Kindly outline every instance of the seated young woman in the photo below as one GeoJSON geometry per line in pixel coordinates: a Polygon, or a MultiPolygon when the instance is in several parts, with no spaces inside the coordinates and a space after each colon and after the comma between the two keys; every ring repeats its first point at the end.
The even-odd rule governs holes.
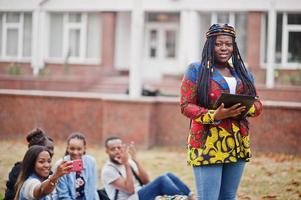
{"type": "Polygon", "coordinates": [[[98,176],[97,175],[96,160],[91,156],[86,154],[86,141],[85,136],[81,133],[75,132],[70,135],[67,140],[67,147],[65,155],[62,159],[57,161],[56,164],[57,165],[64,161],[74,161],[72,162],[80,161],[82,164],[82,169],[76,170],[73,171],[59,179],[58,184],[56,189],[57,193],[58,199],[65,199],[88,200],[98,200],[99,198],[97,191],[98,176]]]}
{"type": "Polygon", "coordinates": [[[14,200],[28,200],[32,199],[47,200],[54,199],[52,193],[56,186],[58,179],[62,176],[69,173],[72,163],[65,161],[60,163],[57,168],[56,172],[50,176],[49,176],[51,168],[52,153],[50,152],[48,148],[44,146],[34,145],[29,148],[25,154],[22,163],[21,171],[18,177],[16,184],[16,195],[14,200]]]}

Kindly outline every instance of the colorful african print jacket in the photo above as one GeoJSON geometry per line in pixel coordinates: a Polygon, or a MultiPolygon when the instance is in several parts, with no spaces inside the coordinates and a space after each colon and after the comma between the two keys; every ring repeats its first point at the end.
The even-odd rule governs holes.
{"type": "MultiPolygon", "coordinates": [[[[215,121],[213,115],[215,110],[202,107],[197,104],[197,97],[196,93],[197,89],[197,74],[199,73],[200,63],[195,63],[190,65],[183,78],[181,88],[181,97],[180,102],[181,108],[181,112],[186,116],[192,120],[188,138],[188,164],[190,165],[197,166],[211,164],[236,162],[240,158],[248,161],[251,156],[248,126],[248,120],[238,120],[233,118],[229,118],[219,121],[220,122],[215,121]]],[[[229,93],[229,87],[222,75],[213,67],[213,70],[211,78],[211,85],[209,93],[210,104],[212,108],[214,103],[222,93],[229,93]]],[[[254,117],[260,115],[262,108],[262,104],[258,99],[253,105],[248,112],[248,117],[254,117]]],[[[241,81],[236,74],[234,68],[230,69],[231,73],[237,80],[236,94],[242,94],[244,89],[241,81]]],[[[250,73],[250,77],[253,79],[250,73]]]]}

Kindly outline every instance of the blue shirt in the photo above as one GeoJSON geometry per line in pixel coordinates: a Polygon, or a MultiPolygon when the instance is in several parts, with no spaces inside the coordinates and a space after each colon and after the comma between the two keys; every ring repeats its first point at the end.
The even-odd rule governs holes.
{"type": "MultiPolygon", "coordinates": [[[[95,159],[92,156],[88,155],[83,155],[82,158],[83,164],[83,168],[82,175],[85,181],[85,186],[84,190],[85,198],[87,200],[99,200],[99,197],[97,191],[98,179],[95,159]]],[[[58,199],[61,200],[76,200],[76,189],[75,185],[76,177],[76,172],[70,172],[70,173],[63,176],[59,178],[56,189],[58,199]]],[[[56,166],[57,166],[64,160],[70,160],[70,156],[68,155],[61,159],[56,162],[56,166]]]]}

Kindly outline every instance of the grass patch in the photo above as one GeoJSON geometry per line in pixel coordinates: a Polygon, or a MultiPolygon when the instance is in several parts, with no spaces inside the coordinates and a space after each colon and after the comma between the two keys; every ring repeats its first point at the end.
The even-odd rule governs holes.
{"type": "MultiPolygon", "coordinates": [[[[296,156],[281,154],[274,154],[255,154],[250,162],[246,165],[246,169],[239,189],[238,196],[238,200],[255,200],[259,199],[286,200],[301,199],[301,155],[296,156]]],[[[179,148],[155,148],[148,150],[138,150],[138,156],[148,171],[151,178],[154,178],[168,171],[173,172],[179,176],[195,192],[192,168],[186,165],[186,155],[185,148],[179,148]]],[[[5,184],[10,170],[15,162],[21,160],[27,148],[27,144],[19,141],[5,141],[1,140],[0,144],[2,148],[2,152],[0,155],[0,198],[1,200],[5,190],[5,184]]],[[[99,146],[91,146],[93,147],[88,147],[87,152],[96,158],[99,172],[107,158],[103,148],[99,146]]],[[[55,149],[54,162],[64,155],[65,149],[65,143],[57,143],[55,149]]],[[[99,178],[99,188],[101,184],[100,177],[99,178]]]]}

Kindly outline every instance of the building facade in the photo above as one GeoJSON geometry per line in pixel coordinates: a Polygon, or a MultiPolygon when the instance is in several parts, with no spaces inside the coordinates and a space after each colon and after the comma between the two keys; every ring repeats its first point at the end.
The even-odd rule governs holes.
{"type": "Polygon", "coordinates": [[[300,81],[301,55],[301,4],[299,0],[230,0],[226,1],[210,0],[78,0],[0,0],[0,69],[12,63],[20,63],[21,67],[28,68],[29,73],[37,74],[46,67],[64,67],[67,63],[72,66],[78,66],[82,68],[96,67],[102,69],[123,72],[129,72],[129,92],[134,96],[139,96],[142,86],[142,80],[160,80],[166,75],[181,76],[189,63],[200,60],[202,48],[205,41],[205,33],[212,23],[228,23],[236,27],[238,44],[244,61],[257,78],[259,82],[270,88],[287,81],[300,81]]]}

